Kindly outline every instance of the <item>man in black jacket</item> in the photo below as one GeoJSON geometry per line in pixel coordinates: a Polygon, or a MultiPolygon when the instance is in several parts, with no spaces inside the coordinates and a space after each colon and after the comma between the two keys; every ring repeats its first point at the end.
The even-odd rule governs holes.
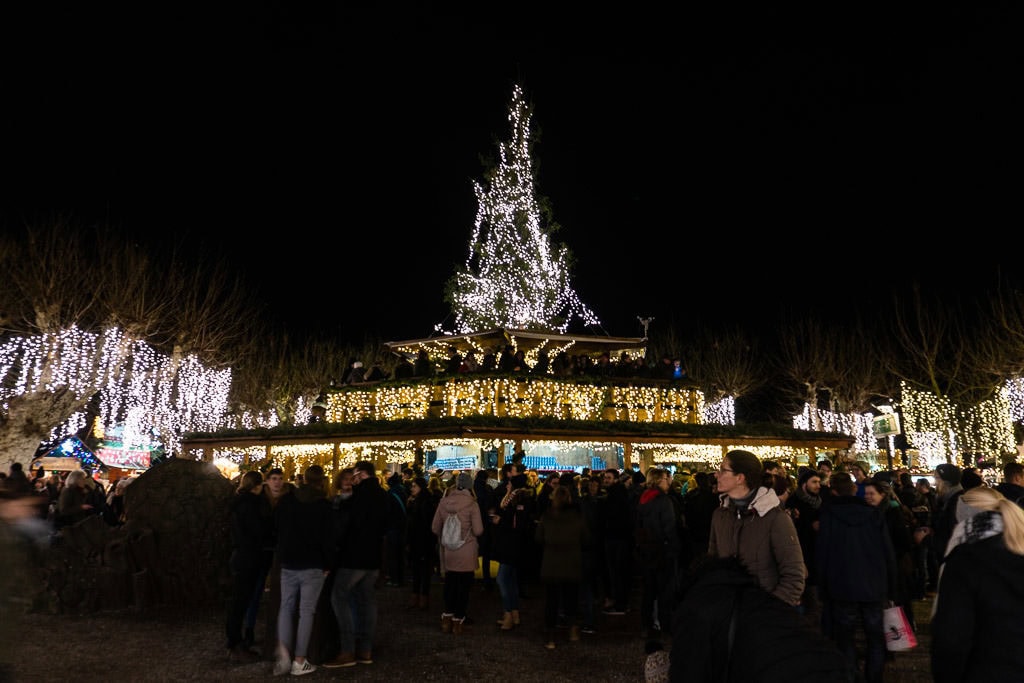
{"type": "Polygon", "coordinates": [[[604,471],[603,479],[606,492],[603,536],[606,560],[608,564],[609,588],[608,598],[612,604],[606,604],[603,613],[607,615],[622,615],[626,613],[632,575],[634,546],[633,532],[634,506],[630,492],[625,483],[625,479],[631,478],[632,473],[628,471],[620,475],[617,469],[608,469],[604,471]]]}
{"type": "Polygon", "coordinates": [[[817,554],[820,590],[824,602],[823,627],[825,634],[833,639],[852,667],[857,667],[855,633],[858,623],[862,624],[865,640],[864,678],[869,683],[882,681],[886,652],[882,618],[884,606],[894,595],[896,576],[895,555],[885,519],[880,509],[872,506],[856,495],[856,486],[848,472],[833,473],[831,484],[835,495],[829,504],[821,506],[820,525],[817,541],[817,554]]]}
{"type": "Polygon", "coordinates": [[[1008,499],[1015,501],[1019,505],[1024,507],[1024,464],[1017,462],[1010,462],[1003,466],[1004,481],[994,488],[1008,499]]]}
{"type": "Polygon", "coordinates": [[[946,548],[957,522],[956,515],[957,501],[964,491],[961,483],[962,471],[959,467],[946,463],[936,466],[936,483],[937,493],[933,515],[933,545],[935,549],[937,560],[940,566],[944,561],[946,548]]]}
{"type": "Polygon", "coordinates": [[[372,651],[377,619],[376,585],[381,568],[382,549],[390,518],[391,502],[388,494],[380,485],[373,463],[364,460],[354,464],[352,497],[348,500],[346,520],[337,530],[338,565],[332,590],[331,601],[339,629],[340,653],[337,658],[324,664],[326,668],[349,667],[357,663],[373,664],[372,651]]]}

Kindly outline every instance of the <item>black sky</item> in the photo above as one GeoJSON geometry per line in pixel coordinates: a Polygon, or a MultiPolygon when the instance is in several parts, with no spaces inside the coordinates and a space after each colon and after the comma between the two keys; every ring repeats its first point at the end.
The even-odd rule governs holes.
{"type": "Polygon", "coordinates": [[[446,317],[442,285],[465,256],[476,207],[471,185],[508,131],[506,113],[513,83],[520,82],[535,105],[539,193],[549,198],[564,241],[576,256],[575,287],[613,335],[639,335],[637,316],[654,316],[654,325],[698,326],[703,321],[770,323],[784,311],[816,313],[871,303],[916,279],[933,288],[966,289],[1019,270],[1020,49],[1018,12],[1004,9],[675,10],[634,4],[604,13],[582,8],[568,17],[518,4],[460,13],[431,9],[427,3],[360,9],[308,2],[207,7],[39,3],[2,9],[4,219],[51,210],[71,211],[84,222],[114,223],[137,236],[182,235],[228,247],[259,284],[259,294],[290,326],[330,330],[346,341],[422,337],[446,317]]]}

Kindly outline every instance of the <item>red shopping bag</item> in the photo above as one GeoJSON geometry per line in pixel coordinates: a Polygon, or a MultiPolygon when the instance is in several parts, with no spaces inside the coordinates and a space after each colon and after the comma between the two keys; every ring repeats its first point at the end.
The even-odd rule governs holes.
{"type": "Polygon", "coordinates": [[[917,640],[902,607],[893,604],[883,611],[883,626],[886,638],[886,646],[889,651],[901,651],[911,649],[917,646],[917,640]]]}

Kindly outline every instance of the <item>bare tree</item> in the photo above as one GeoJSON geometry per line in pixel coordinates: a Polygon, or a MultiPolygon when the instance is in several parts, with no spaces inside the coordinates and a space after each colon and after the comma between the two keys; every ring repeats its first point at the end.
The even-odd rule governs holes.
{"type": "Polygon", "coordinates": [[[893,362],[890,368],[894,375],[916,389],[962,404],[971,405],[991,397],[1000,389],[990,366],[1003,354],[984,350],[988,343],[982,340],[993,332],[992,318],[976,306],[965,307],[960,299],[948,297],[925,298],[919,286],[914,285],[907,297],[894,296],[894,314],[891,319],[892,336],[900,353],[892,356],[893,362]]]}
{"type": "Polygon", "coordinates": [[[10,232],[0,236],[0,272],[4,272],[4,286],[0,288],[0,321],[3,325],[0,333],[41,334],[56,332],[72,324],[87,326],[95,322],[98,302],[93,284],[104,276],[102,270],[95,267],[96,253],[68,218],[57,216],[44,222],[9,227],[10,232]]]}
{"type": "Polygon", "coordinates": [[[107,321],[122,328],[129,338],[145,340],[154,346],[165,350],[177,361],[190,353],[213,365],[228,365],[239,359],[239,351],[248,339],[261,336],[263,309],[256,304],[250,288],[238,273],[229,270],[229,257],[200,245],[186,245],[180,242],[158,257],[130,243],[107,244],[104,251],[109,254],[108,276],[102,291],[107,321]]]}
{"type": "Polygon", "coordinates": [[[715,331],[705,327],[689,356],[688,371],[692,379],[696,381],[709,400],[716,401],[728,395],[737,399],[754,392],[765,384],[765,362],[755,342],[745,330],[735,327],[715,331]]]}
{"type": "Polygon", "coordinates": [[[775,365],[780,375],[790,381],[780,384],[780,390],[799,402],[807,404],[810,408],[812,429],[820,430],[822,426],[819,411],[819,397],[824,392],[829,395],[830,404],[834,403],[834,394],[843,376],[840,352],[841,338],[837,330],[809,318],[781,324],[778,329],[778,353],[775,359],[775,365]]]}
{"type": "Polygon", "coordinates": [[[287,332],[280,331],[248,346],[248,350],[235,365],[230,399],[236,412],[273,413],[280,424],[294,424],[297,407],[302,402],[308,404],[329,387],[332,379],[340,377],[350,350],[341,348],[329,337],[294,343],[287,332]]]}
{"type": "Polygon", "coordinates": [[[899,396],[899,380],[887,370],[894,364],[894,351],[888,335],[880,334],[874,329],[864,325],[863,321],[858,321],[838,336],[834,386],[832,387],[830,409],[836,412],[849,413],[866,411],[873,407],[872,401],[879,398],[894,400],[899,396]]]}

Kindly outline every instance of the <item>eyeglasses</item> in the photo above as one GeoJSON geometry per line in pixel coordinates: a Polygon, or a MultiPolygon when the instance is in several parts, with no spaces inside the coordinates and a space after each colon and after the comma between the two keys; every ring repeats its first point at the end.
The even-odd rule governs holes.
{"type": "Polygon", "coordinates": [[[734,473],[734,470],[726,468],[720,468],[716,471],[720,474],[729,473],[734,473]]]}

